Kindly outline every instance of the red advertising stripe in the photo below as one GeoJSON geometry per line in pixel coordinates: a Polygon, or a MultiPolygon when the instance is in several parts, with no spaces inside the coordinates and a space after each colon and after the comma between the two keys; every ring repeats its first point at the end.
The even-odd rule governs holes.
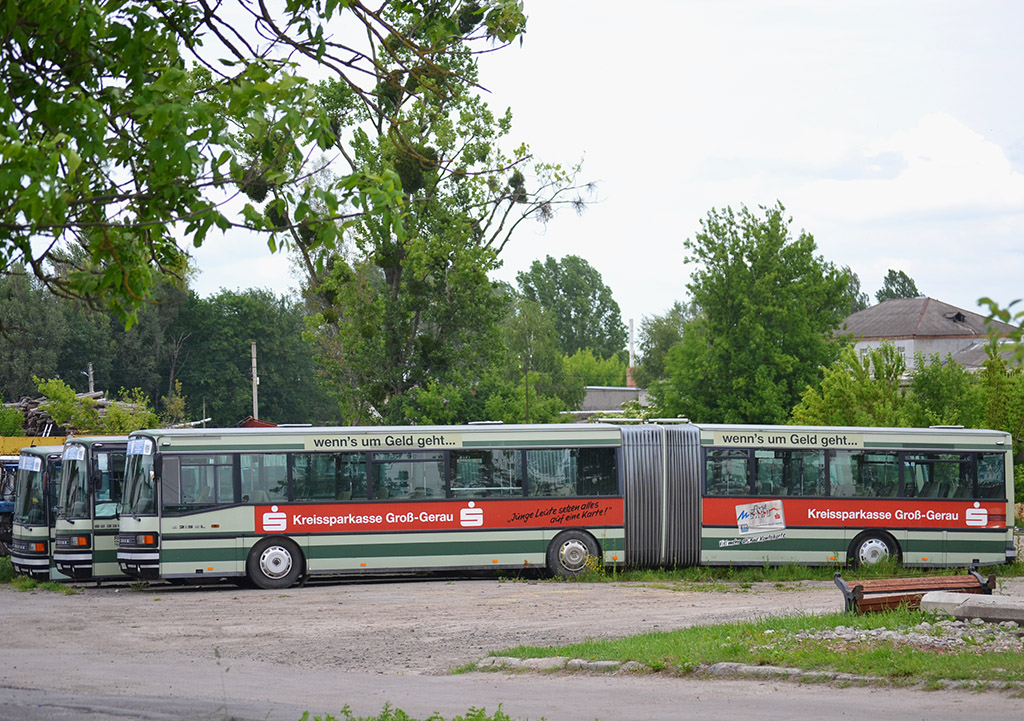
{"type": "Polygon", "coordinates": [[[786,527],[884,527],[962,529],[1006,529],[1006,502],[972,501],[933,501],[925,499],[890,499],[886,500],[825,498],[815,499],[782,497],[769,500],[761,498],[703,498],[702,505],[704,526],[737,526],[740,520],[738,508],[756,503],[781,503],[786,527]]]}
{"type": "Polygon", "coordinates": [[[550,499],[537,499],[364,503],[259,505],[254,507],[256,533],[329,533],[352,532],[472,530],[478,529],[499,530],[522,528],[597,526],[621,526],[624,520],[622,498],[578,499],[550,499]]]}

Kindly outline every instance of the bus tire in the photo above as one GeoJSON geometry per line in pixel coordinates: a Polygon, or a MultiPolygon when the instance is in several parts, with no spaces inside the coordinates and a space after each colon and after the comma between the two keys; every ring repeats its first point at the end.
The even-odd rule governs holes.
{"type": "Polygon", "coordinates": [[[890,558],[894,559],[898,564],[901,560],[901,552],[898,544],[892,536],[883,532],[868,532],[857,536],[851,545],[848,555],[848,563],[853,568],[871,566],[890,558]]]}
{"type": "Polygon", "coordinates": [[[590,534],[576,530],[569,530],[558,534],[549,545],[546,557],[547,567],[555,575],[561,577],[575,577],[587,570],[589,559],[598,557],[599,551],[598,544],[590,534]]]}
{"type": "Polygon", "coordinates": [[[267,589],[283,589],[292,586],[298,579],[301,574],[303,562],[301,552],[294,542],[289,539],[275,537],[262,539],[254,545],[249,554],[246,568],[248,577],[256,587],[267,589]]]}

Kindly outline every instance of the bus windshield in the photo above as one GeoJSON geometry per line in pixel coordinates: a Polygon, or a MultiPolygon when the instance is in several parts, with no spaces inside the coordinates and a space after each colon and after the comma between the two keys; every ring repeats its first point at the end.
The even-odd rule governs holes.
{"type": "Polygon", "coordinates": [[[147,438],[133,438],[128,444],[122,512],[133,515],[152,515],[156,513],[156,497],[154,481],[154,468],[153,441],[147,438]]]}
{"type": "Polygon", "coordinates": [[[88,479],[88,466],[86,458],[86,447],[76,444],[68,444],[64,451],[63,460],[62,479],[58,504],[58,514],[68,518],[90,518],[88,479]]]}
{"type": "Polygon", "coordinates": [[[45,522],[44,487],[44,466],[43,459],[37,456],[21,456],[19,463],[19,470],[17,480],[15,519],[20,522],[27,524],[41,524],[45,522]]]}

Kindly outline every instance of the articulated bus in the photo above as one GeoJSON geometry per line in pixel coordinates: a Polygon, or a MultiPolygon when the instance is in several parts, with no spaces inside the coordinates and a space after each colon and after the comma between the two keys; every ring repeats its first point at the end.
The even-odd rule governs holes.
{"type": "Polygon", "coordinates": [[[130,437],[117,558],[124,573],[139,579],[238,579],[266,588],[283,588],[309,576],[461,569],[544,567],[558,575],[578,575],[590,564],[635,567],[801,563],[811,565],[871,564],[891,555],[908,565],[998,564],[1014,558],[1011,523],[1012,473],[1010,437],[1003,432],[963,430],[725,426],[682,424],[329,428],[139,430],[130,437]]]}
{"type": "Polygon", "coordinates": [[[67,438],[64,446],[53,556],[57,570],[77,581],[128,580],[121,571],[116,556],[116,543],[118,535],[118,509],[123,485],[127,440],[125,436],[91,437],[67,438]]]}
{"type": "Polygon", "coordinates": [[[63,446],[38,446],[22,449],[19,458],[15,505],[13,519],[13,538],[10,549],[12,565],[17,572],[39,580],[56,580],[61,578],[53,564],[53,548],[55,528],[57,494],[63,450],[63,446]]]}

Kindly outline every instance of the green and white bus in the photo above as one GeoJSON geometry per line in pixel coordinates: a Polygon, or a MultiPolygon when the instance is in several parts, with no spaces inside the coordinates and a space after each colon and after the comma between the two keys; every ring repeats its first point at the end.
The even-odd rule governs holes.
{"type": "Polygon", "coordinates": [[[64,444],[53,556],[57,571],[79,581],[127,580],[121,571],[116,556],[116,543],[118,535],[118,507],[123,486],[127,440],[124,436],[84,436],[68,438],[64,444]]]}
{"type": "Polygon", "coordinates": [[[134,432],[130,441],[117,557],[125,574],[140,579],[246,578],[262,588],[282,588],[310,576],[462,569],[545,567],[559,575],[580,574],[589,563],[636,567],[784,563],[827,565],[873,562],[894,555],[909,565],[997,564],[1013,557],[1012,530],[1008,525],[1012,485],[1010,437],[1005,433],[948,429],[901,429],[716,426],[683,423],[627,426],[599,424],[576,425],[152,430],[134,432]]]}
{"type": "Polygon", "coordinates": [[[53,564],[53,548],[55,529],[57,494],[63,450],[63,446],[36,446],[22,449],[19,457],[13,523],[13,537],[10,549],[12,565],[17,572],[39,580],[61,579],[53,564]]]}

